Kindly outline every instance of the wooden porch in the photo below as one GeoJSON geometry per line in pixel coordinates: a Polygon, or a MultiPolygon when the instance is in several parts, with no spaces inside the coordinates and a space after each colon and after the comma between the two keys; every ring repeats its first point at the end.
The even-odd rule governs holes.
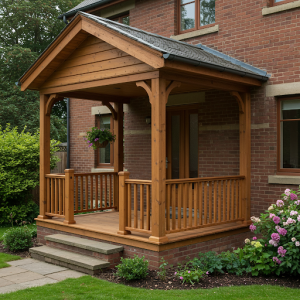
{"type": "MultiPolygon", "coordinates": [[[[262,85],[261,81],[252,74],[246,75],[237,69],[233,72],[221,71],[214,64],[211,69],[207,63],[191,64],[189,59],[175,61],[161,52],[149,47],[149,42],[142,43],[127,36],[125,32],[119,33],[117,28],[112,30],[110,22],[106,27],[102,18],[97,22],[86,14],[80,13],[42,55],[28,72],[21,78],[22,90],[33,89],[40,91],[40,214],[37,219],[37,225],[126,244],[144,247],[170,247],[184,243],[189,244],[197,240],[208,240],[245,231],[250,219],[251,147],[251,113],[250,88],[262,85]],[[239,108],[240,166],[239,176],[166,179],[166,105],[170,94],[182,94],[198,91],[205,91],[211,89],[229,91],[236,100],[239,108]],[[116,139],[114,146],[114,172],[102,173],[74,173],[74,170],[65,170],[65,174],[50,174],[50,113],[53,104],[65,97],[100,101],[112,111],[116,139]],[[130,103],[130,98],[149,97],[151,105],[151,180],[138,180],[131,178],[129,172],[123,172],[123,103],[130,103]],[[78,215],[78,213],[98,212],[100,213],[78,215]]],[[[171,43],[170,50],[178,42],[169,40],[164,43],[171,43]]],[[[181,43],[175,47],[183,47],[181,43]]]]}

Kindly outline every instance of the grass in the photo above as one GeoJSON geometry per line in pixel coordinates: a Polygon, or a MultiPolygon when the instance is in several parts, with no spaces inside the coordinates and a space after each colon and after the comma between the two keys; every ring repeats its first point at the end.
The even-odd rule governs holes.
{"type": "Polygon", "coordinates": [[[261,286],[251,286],[229,287],[209,289],[181,290],[149,290],[129,287],[124,285],[107,282],[90,276],[86,276],[76,279],[68,279],[58,283],[19,291],[4,295],[0,295],[0,299],[13,300],[21,299],[24,300],[37,299],[41,300],[45,299],[70,300],[85,299],[83,300],[96,299],[128,299],[167,300],[179,299],[197,300],[201,299],[241,300],[239,299],[247,300],[251,299],[255,300],[264,299],[299,299],[299,289],[294,289],[267,285],[261,286]]]}
{"type": "Polygon", "coordinates": [[[22,259],[21,258],[21,257],[13,255],[2,253],[0,253],[0,269],[3,268],[11,266],[5,262],[16,260],[22,259]]]}
{"type": "MultiPolygon", "coordinates": [[[[3,239],[3,235],[5,232],[7,230],[11,228],[11,226],[2,226],[4,227],[0,227],[0,241],[4,240],[3,239]]],[[[31,224],[26,226],[30,229],[36,228],[36,225],[35,224],[31,224]]],[[[16,227],[18,226],[13,226],[16,227]]]]}

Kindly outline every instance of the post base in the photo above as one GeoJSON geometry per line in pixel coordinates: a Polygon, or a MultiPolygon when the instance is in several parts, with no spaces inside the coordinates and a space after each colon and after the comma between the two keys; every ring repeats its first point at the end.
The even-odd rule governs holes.
{"type": "Polygon", "coordinates": [[[38,214],[37,219],[52,219],[52,217],[50,216],[43,215],[39,215],[38,214]]]}
{"type": "Polygon", "coordinates": [[[126,230],[122,231],[119,230],[117,233],[117,234],[124,235],[130,235],[131,233],[131,232],[126,230]]]}
{"type": "Polygon", "coordinates": [[[154,236],[150,236],[149,239],[149,241],[152,241],[158,243],[164,243],[168,242],[168,240],[167,236],[159,237],[154,236]]]}
{"type": "Polygon", "coordinates": [[[66,224],[76,224],[76,223],[75,219],[74,221],[70,221],[64,220],[63,223],[66,224]]]}

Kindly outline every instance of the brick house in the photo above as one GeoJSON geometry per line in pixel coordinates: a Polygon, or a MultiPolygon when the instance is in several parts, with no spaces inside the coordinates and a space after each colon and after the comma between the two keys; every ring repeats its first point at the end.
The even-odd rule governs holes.
{"type": "MultiPolygon", "coordinates": [[[[112,208],[120,212],[100,213],[82,217],[72,216],[63,223],[58,220],[68,210],[51,203],[55,193],[60,193],[60,179],[71,185],[66,175],[48,176],[47,166],[42,172],[41,199],[47,199],[37,222],[40,241],[45,243],[44,236],[55,233],[73,234],[124,246],[124,255],[143,254],[150,260],[151,267],[156,268],[161,256],[173,263],[210,249],[220,251],[241,245],[248,232],[251,215],[257,215],[273,203],[285,188],[297,189],[300,182],[300,115],[300,74],[297,49],[299,28],[298,21],[300,1],[280,0],[264,0],[251,2],[214,0],[186,1],[143,0],[107,1],[87,0],[58,18],[71,21],[57,40],[67,37],[75,22],[88,22],[78,33],[73,44],[69,41],[56,61],[49,62],[49,71],[41,69],[38,74],[39,63],[58,53],[52,44],[21,80],[23,88],[39,89],[45,111],[63,97],[70,97],[70,168],[75,171],[75,195],[70,206],[71,212],[96,211],[112,208]],[[161,53],[165,62],[158,76],[163,78],[166,90],[170,89],[170,94],[164,111],[154,111],[154,77],[144,76],[147,68],[137,70],[141,77],[133,83],[115,80],[102,88],[88,83],[84,86],[72,87],[85,81],[84,74],[104,70],[111,72],[121,66],[109,60],[110,56],[117,59],[126,55],[139,60],[136,64],[142,68],[141,62],[148,63],[135,47],[151,47],[153,53],[149,54],[149,65],[156,66],[154,50],[161,53]],[[83,139],[87,130],[94,126],[109,128],[117,134],[117,143],[95,151],[88,147],[83,139]],[[110,67],[94,63],[105,51],[110,67]],[[86,201],[99,201],[98,186],[101,190],[100,207],[88,208],[86,201]],[[119,48],[115,33],[122,35],[129,44],[119,48]],[[110,46],[99,52],[97,39],[110,46]],[[153,132],[158,123],[162,121],[162,133],[153,132]],[[91,63],[85,72],[76,66],[91,63]],[[158,199],[163,201],[163,207],[155,204],[156,191],[158,199]],[[154,152],[154,140],[162,151],[154,152]],[[116,222],[118,228],[113,230],[111,224],[116,222]],[[75,81],[68,81],[67,76],[72,77],[75,81]],[[71,88],[63,88],[64,82],[71,88]],[[161,121],[159,113],[165,115],[161,121]]],[[[98,74],[97,81],[106,77],[98,74]]],[[[97,80],[89,75],[88,81],[97,80]]],[[[130,64],[120,60],[122,66],[130,64]]],[[[124,74],[131,74],[128,68],[124,74]]]]}

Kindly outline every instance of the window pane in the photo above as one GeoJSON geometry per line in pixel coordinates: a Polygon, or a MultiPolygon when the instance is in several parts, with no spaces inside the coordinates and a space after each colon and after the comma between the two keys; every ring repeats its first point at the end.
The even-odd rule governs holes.
{"type": "Polygon", "coordinates": [[[190,123],[189,150],[189,172],[190,178],[197,178],[198,176],[198,114],[194,113],[196,114],[190,114],[190,123]]]}
{"type": "Polygon", "coordinates": [[[130,25],[129,22],[130,24],[129,20],[129,16],[124,17],[122,19],[122,23],[126,25],[130,25]]]}
{"type": "MultiPolygon", "coordinates": [[[[104,148],[99,148],[99,153],[100,157],[99,161],[101,164],[104,163],[110,163],[110,144],[109,144],[104,148]]],[[[100,129],[110,129],[110,121],[111,117],[109,116],[101,116],[100,119],[100,129]]]]}
{"type": "Polygon", "coordinates": [[[200,26],[202,26],[214,23],[215,21],[215,0],[200,0],[200,26]]]}
{"type": "Polygon", "coordinates": [[[300,121],[288,121],[284,122],[281,122],[281,130],[282,138],[281,142],[282,142],[281,148],[282,152],[281,161],[281,167],[286,168],[300,168],[300,135],[299,137],[300,131],[300,121]]]}
{"type": "Polygon", "coordinates": [[[178,115],[173,115],[171,121],[171,149],[172,147],[171,153],[172,157],[171,161],[172,165],[172,179],[178,179],[179,177],[179,168],[180,148],[180,116],[178,115]]]}
{"type": "Polygon", "coordinates": [[[186,30],[190,29],[195,28],[195,3],[191,3],[183,6],[181,6],[181,30],[186,30]]]}
{"type": "Polygon", "coordinates": [[[281,101],[281,106],[282,112],[281,119],[300,119],[300,100],[296,100],[296,99],[294,100],[285,100],[281,101]]]}
{"type": "Polygon", "coordinates": [[[196,1],[190,0],[181,0],[181,4],[186,4],[187,3],[194,2],[196,1]]]}
{"type": "Polygon", "coordinates": [[[275,0],[274,2],[276,3],[281,2],[286,0],[275,0]]]}

